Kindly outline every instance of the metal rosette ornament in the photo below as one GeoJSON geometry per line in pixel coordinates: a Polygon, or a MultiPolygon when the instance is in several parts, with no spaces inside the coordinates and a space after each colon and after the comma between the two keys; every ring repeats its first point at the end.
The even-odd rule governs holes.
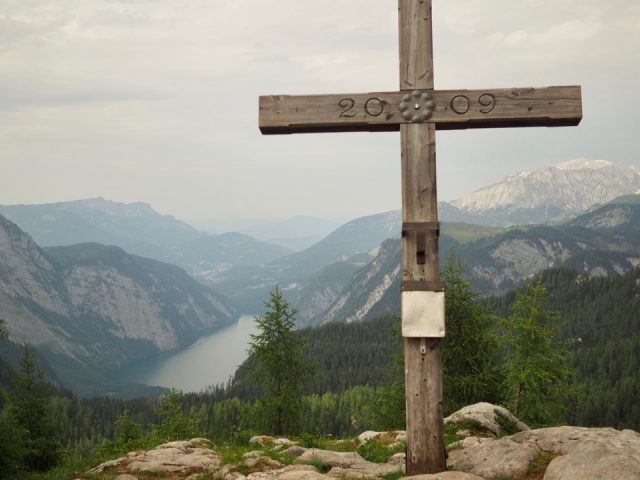
{"type": "Polygon", "coordinates": [[[423,122],[431,118],[436,106],[433,96],[430,92],[426,91],[415,90],[410,93],[405,94],[402,98],[399,109],[404,119],[416,123],[423,122]]]}

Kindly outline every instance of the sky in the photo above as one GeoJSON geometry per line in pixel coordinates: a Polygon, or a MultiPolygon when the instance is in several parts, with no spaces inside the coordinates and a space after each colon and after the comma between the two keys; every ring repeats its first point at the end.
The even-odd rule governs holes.
{"type": "MultiPolygon", "coordinates": [[[[398,90],[397,0],[0,0],[0,204],[57,202],[101,196],[117,202],[148,202],[158,211],[215,231],[299,215],[309,215],[341,221],[400,208],[400,142],[398,133],[352,133],[261,136],[258,127],[258,95],[275,94],[351,93],[398,90]]],[[[636,0],[433,0],[435,83],[436,89],[582,85],[584,119],[579,127],[498,129],[443,132],[437,133],[438,193],[441,200],[454,200],[517,172],[542,168],[575,158],[602,159],[640,167],[638,115],[640,100],[640,3],[636,0]]]]}

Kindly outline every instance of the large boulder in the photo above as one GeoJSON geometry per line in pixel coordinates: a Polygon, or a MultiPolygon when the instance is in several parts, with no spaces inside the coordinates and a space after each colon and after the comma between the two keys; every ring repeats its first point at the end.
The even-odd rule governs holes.
{"type": "Polygon", "coordinates": [[[569,479],[592,480],[602,479],[613,480],[640,480],[640,433],[630,430],[619,431],[611,428],[593,428],[571,427],[566,426],[534,430],[513,435],[512,440],[519,443],[534,443],[540,450],[559,455],[550,462],[543,480],[562,480],[569,479]]]}
{"type": "Polygon", "coordinates": [[[448,465],[455,470],[471,473],[487,479],[497,479],[507,477],[521,478],[527,473],[530,466],[542,458],[550,463],[541,466],[544,471],[544,480],[636,480],[640,479],[640,434],[630,430],[619,431],[611,428],[590,428],[565,426],[525,431],[501,439],[470,437],[460,442],[449,452],[448,465]]]}
{"type": "Polygon", "coordinates": [[[194,441],[183,441],[166,443],[146,452],[132,452],[121,458],[103,463],[88,472],[91,473],[101,473],[107,471],[114,471],[126,473],[149,472],[176,474],[187,474],[199,472],[209,472],[217,470],[222,464],[220,455],[212,449],[203,446],[202,439],[194,439],[194,441]]]}
{"type": "Polygon", "coordinates": [[[504,477],[509,478],[520,478],[525,476],[529,469],[529,465],[539,456],[539,451],[533,443],[517,443],[508,438],[504,438],[497,440],[486,438],[470,437],[465,439],[460,443],[460,447],[450,451],[447,464],[454,470],[468,472],[486,478],[491,479],[504,477]]]}
{"type": "Polygon", "coordinates": [[[463,424],[467,422],[478,422],[481,429],[496,436],[515,433],[517,431],[524,431],[529,430],[528,426],[522,422],[503,407],[498,406],[486,402],[482,402],[464,407],[443,420],[446,425],[451,422],[463,424]],[[506,424],[505,419],[515,431],[509,432],[505,431],[502,425],[506,424]]]}

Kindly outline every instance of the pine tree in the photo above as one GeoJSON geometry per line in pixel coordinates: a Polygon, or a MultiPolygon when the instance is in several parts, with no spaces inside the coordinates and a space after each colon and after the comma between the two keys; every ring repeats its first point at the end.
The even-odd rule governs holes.
{"type": "Polygon", "coordinates": [[[498,374],[498,342],[493,330],[494,317],[488,314],[479,302],[479,294],[472,289],[471,282],[464,275],[464,266],[455,252],[450,252],[443,273],[443,278],[445,285],[445,302],[446,334],[443,345],[443,367],[445,407],[446,412],[452,412],[464,406],[482,401],[495,402],[500,398],[498,374]]]}
{"type": "Polygon", "coordinates": [[[505,363],[503,377],[503,389],[506,406],[512,413],[525,421],[537,424],[544,424],[558,420],[561,416],[569,390],[568,382],[572,372],[567,365],[568,350],[566,343],[557,338],[559,330],[558,314],[546,307],[547,292],[543,285],[541,276],[535,284],[528,284],[518,291],[508,317],[500,320],[504,328],[503,345],[505,356],[505,363]]]}
{"type": "Polygon", "coordinates": [[[299,433],[299,414],[301,410],[303,389],[311,367],[302,360],[303,340],[294,336],[296,310],[291,307],[283,297],[277,286],[265,304],[267,311],[261,316],[255,317],[258,333],[251,336],[249,354],[257,361],[257,368],[253,370],[254,378],[264,387],[264,396],[260,403],[261,419],[266,432],[278,435],[286,433],[299,433]]]}
{"type": "Polygon", "coordinates": [[[171,391],[164,396],[162,404],[155,412],[161,417],[161,424],[154,430],[154,435],[159,441],[164,442],[178,440],[186,440],[203,435],[199,427],[200,419],[196,417],[185,414],[183,408],[184,394],[172,388],[171,391]]]}
{"type": "Polygon", "coordinates": [[[25,453],[24,448],[24,440],[26,432],[17,425],[15,420],[11,414],[10,408],[5,405],[0,411],[0,478],[10,478],[22,467],[22,460],[25,453]]]}
{"type": "Polygon", "coordinates": [[[47,385],[43,379],[43,372],[36,366],[34,353],[25,344],[14,382],[15,389],[11,396],[11,408],[15,423],[24,433],[24,451],[23,464],[28,470],[45,471],[57,465],[61,461],[62,447],[57,433],[57,429],[52,420],[49,408],[50,398],[47,385]]]}

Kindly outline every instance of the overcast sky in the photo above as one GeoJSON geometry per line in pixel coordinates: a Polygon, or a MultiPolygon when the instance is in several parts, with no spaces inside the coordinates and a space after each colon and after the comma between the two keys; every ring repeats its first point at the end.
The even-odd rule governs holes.
{"type": "MultiPolygon", "coordinates": [[[[53,202],[100,196],[119,202],[145,201],[159,211],[201,226],[227,227],[262,219],[282,219],[298,214],[342,220],[400,208],[400,150],[398,133],[345,133],[262,137],[257,127],[259,94],[349,93],[398,89],[397,0],[0,0],[0,204],[53,202]]],[[[435,88],[490,88],[581,84],[583,88],[584,119],[579,127],[482,130],[437,133],[439,199],[453,200],[515,172],[542,168],[577,157],[609,160],[621,165],[640,165],[638,114],[640,103],[640,2],[635,0],[434,0],[435,88]]]]}

